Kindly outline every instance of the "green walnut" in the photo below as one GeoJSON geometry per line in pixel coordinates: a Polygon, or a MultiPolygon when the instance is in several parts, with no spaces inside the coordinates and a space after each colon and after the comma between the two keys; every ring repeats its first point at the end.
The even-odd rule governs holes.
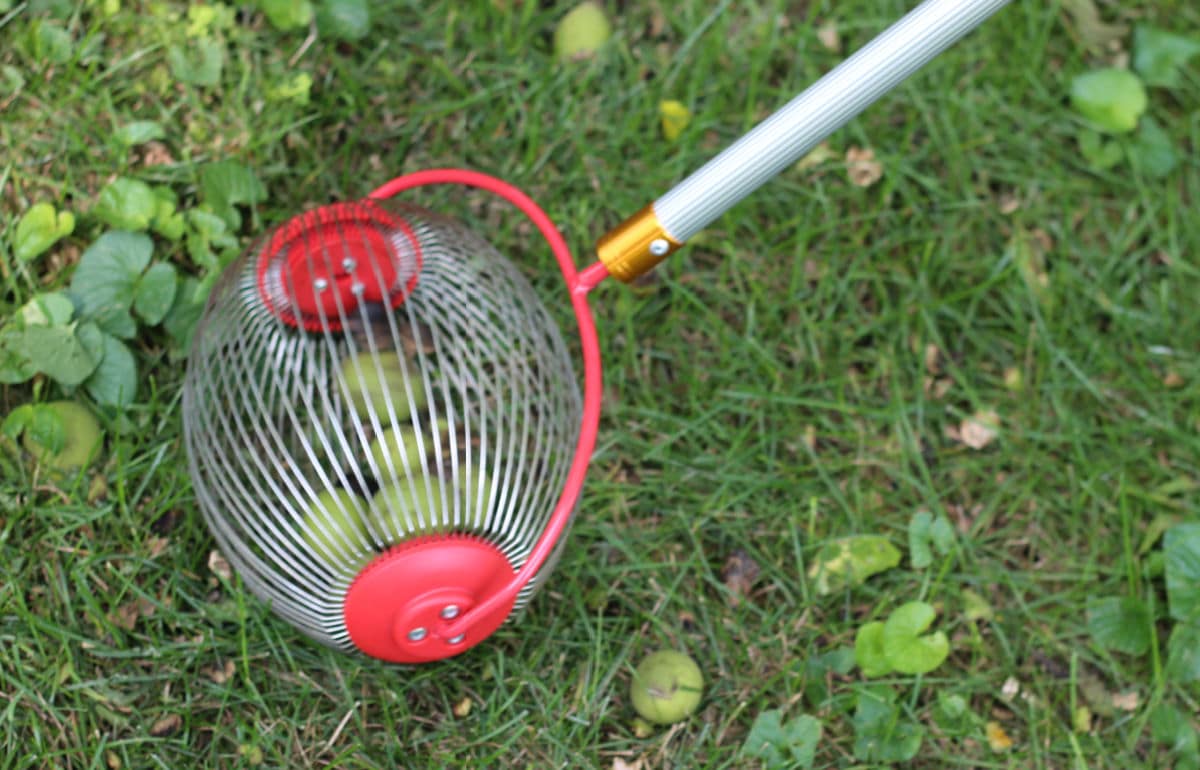
{"type": "Polygon", "coordinates": [[[369,352],[362,352],[344,359],[341,364],[341,373],[347,385],[351,404],[359,417],[366,420],[374,413],[382,424],[399,423],[409,418],[413,408],[423,409],[427,402],[427,396],[417,367],[410,363],[406,365],[398,352],[384,351],[376,355],[369,352]],[[412,391],[413,399],[410,404],[405,380],[412,391]],[[392,412],[387,407],[390,399],[392,412]]]}
{"type": "Polygon", "coordinates": [[[23,446],[39,463],[61,472],[74,471],[88,466],[95,458],[98,453],[102,438],[99,422],[87,407],[75,401],[55,401],[43,405],[38,408],[52,411],[62,423],[64,440],[61,448],[56,451],[41,444],[29,429],[23,432],[23,446]]]}
{"type": "Polygon", "coordinates": [[[703,688],[703,677],[695,661],[684,653],[670,650],[656,651],[643,659],[636,669],[631,686],[632,705],[640,716],[650,722],[658,724],[671,724],[682,720],[695,712],[701,700],[703,688]]]}

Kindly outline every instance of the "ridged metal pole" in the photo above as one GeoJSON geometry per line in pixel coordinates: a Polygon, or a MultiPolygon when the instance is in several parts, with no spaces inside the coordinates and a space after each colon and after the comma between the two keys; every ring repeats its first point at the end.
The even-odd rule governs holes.
{"type": "Polygon", "coordinates": [[[1008,3],[1009,0],[927,0],[693,174],[654,202],[654,209],[665,230],[678,242],[685,242],[742,199],[813,149],[816,145],[1008,3]]]}

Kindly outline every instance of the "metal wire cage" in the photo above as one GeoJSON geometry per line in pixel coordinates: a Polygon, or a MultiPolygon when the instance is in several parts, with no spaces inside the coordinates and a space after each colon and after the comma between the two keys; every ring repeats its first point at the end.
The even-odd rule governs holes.
{"type": "MultiPolygon", "coordinates": [[[[509,579],[524,565],[560,498],[579,435],[582,403],[575,366],[554,320],[517,268],[481,237],[457,222],[410,205],[369,200],[310,211],[279,227],[234,263],[215,286],[196,332],[183,392],[184,433],[198,505],[222,551],[250,589],[284,618],[313,639],[340,649],[364,648],[347,624],[346,597],[379,558],[408,544],[453,537],[477,541],[502,554],[509,579]]],[[[518,595],[514,609],[523,607],[556,561],[562,538],[553,554],[518,595]]],[[[443,618],[460,609],[446,604],[443,618]]]]}

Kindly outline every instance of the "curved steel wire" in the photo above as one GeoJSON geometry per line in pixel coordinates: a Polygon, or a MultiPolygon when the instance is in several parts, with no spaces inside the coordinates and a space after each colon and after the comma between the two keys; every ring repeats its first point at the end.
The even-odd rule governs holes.
{"type": "MultiPolygon", "coordinates": [[[[353,649],[341,612],[346,590],[364,565],[391,546],[426,532],[467,532],[493,543],[518,571],[549,520],[574,455],[583,406],[573,363],[553,318],[516,267],[472,231],[455,222],[407,204],[364,202],[363,206],[383,206],[404,225],[387,232],[386,249],[356,226],[337,223],[338,237],[297,241],[306,269],[297,273],[270,262],[260,285],[257,247],[232,266],[214,289],[197,330],[185,380],[183,410],[186,445],[199,506],[223,553],[253,592],[304,633],[332,647],[353,649]],[[295,275],[331,274],[343,263],[362,269],[364,254],[375,279],[401,285],[415,274],[417,280],[399,306],[367,299],[369,280],[328,296],[308,330],[286,323],[271,309],[292,304],[308,288],[294,285],[295,275]],[[372,380],[385,384],[363,399],[360,385],[372,380]]],[[[516,610],[524,607],[557,558],[551,558],[519,595],[516,610]]]]}

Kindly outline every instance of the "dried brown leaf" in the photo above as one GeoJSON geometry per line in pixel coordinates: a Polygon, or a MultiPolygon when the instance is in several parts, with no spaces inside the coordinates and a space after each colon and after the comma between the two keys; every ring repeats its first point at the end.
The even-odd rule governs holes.
{"type": "Polygon", "coordinates": [[[1093,0],[1063,0],[1062,7],[1071,16],[1072,24],[1084,45],[1094,52],[1100,52],[1116,43],[1119,44],[1128,31],[1127,25],[1106,23],[1101,19],[1099,11],[1093,0]]]}
{"type": "Polygon", "coordinates": [[[819,42],[828,50],[836,53],[841,50],[841,42],[836,21],[831,21],[821,25],[817,28],[816,33],[819,42]]]}
{"type": "Polygon", "coordinates": [[[982,410],[963,420],[959,427],[959,432],[962,443],[973,449],[983,449],[996,438],[1000,420],[995,410],[982,410]]]}
{"type": "Polygon", "coordinates": [[[150,558],[154,558],[162,554],[168,547],[170,543],[169,538],[152,536],[146,540],[146,546],[147,552],[150,558]]]}
{"type": "Polygon", "coordinates": [[[924,349],[923,354],[925,367],[928,372],[935,375],[941,373],[941,351],[934,343],[927,343],[924,349]]]}
{"type": "Polygon", "coordinates": [[[1126,693],[1114,693],[1111,698],[1113,706],[1117,709],[1129,712],[1135,711],[1138,709],[1140,702],[1137,691],[1133,691],[1126,693]]]}
{"type": "Polygon", "coordinates": [[[111,750],[106,750],[105,757],[106,766],[112,770],[121,770],[122,766],[122,762],[119,756],[111,750]]]}
{"type": "Polygon", "coordinates": [[[225,580],[230,580],[232,577],[232,570],[227,560],[216,550],[212,550],[208,557],[207,565],[212,572],[219,577],[225,580]]]}
{"type": "Polygon", "coordinates": [[[172,713],[156,721],[150,729],[150,735],[157,737],[163,737],[173,734],[179,730],[182,725],[181,717],[177,713],[172,713]]]}
{"type": "Polygon", "coordinates": [[[989,746],[993,751],[998,753],[1008,751],[1013,745],[1013,740],[998,722],[994,721],[989,721],[986,725],[985,730],[987,739],[989,746]]]}
{"type": "Polygon", "coordinates": [[[162,143],[158,141],[149,141],[144,146],[142,153],[142,162],[144,166],[173,165],[175,160],[166,146],[162,143]]]}
{"type": "Polygon", "coordinates": [[[821,165],[831,160],[836,159],[836,154],[830,147],[828,143],[823,141],[803,157],[796,164],[796,169],[803,171],[821,165]]]}
{"type": "Polygon", "coordinates": [[[115,625],[128,631],[132,631],[136,626],[139,618],[153,616],[155,609],[155,605],[145,598],[140,598],[120,606],[110,615],[110,619],[115,625]]]}
{"type": "Polygon", "coordinates": [[[1001,214],[1005,215],[1009,215],[1020,209],[1021,201],[1014,193],[1003,193],[998,200],[998,209],[1001,214]]]}
{"type": "Polygon", "coordinates": [[[1164,376],[1162,381],[1164,386],[1172,389],[1180,387],[1184,384],[1184,379],[1179,373],[1173,370],[1169,370],[1164,376]]]}
{"type": "Polygon", "coordinates": [[[231,679],[235,672],[235,663],[231,660],[226,660],[222,666],[210,668],[205,670],[205,674],[216,684],[223,684],[231,679]]]}
{"type": "Polygon", "coordinates": [[[460,718],[464,718],[470,714],[473,704],[470,697],[464,697],[451,708],[455,717],[460,718]]]}
{"type": "Polygon", "coordinates": [[[851,147],[847,152],[846,157],[847,171],[851,183],[860,187],[869,187],[882,177],[883,171],[882,164],[876,160],[874,151],[870,148],[851,147]]]}
{"type": "Polygon", "coordinates": [[[721,573],[724,584],[730,592],[729,604],[734,607],[738,606],[742,598],[750,593],[761,572],[761,568],[753,558],[743,549],[737,547],[726,560],[721,573]]]}

